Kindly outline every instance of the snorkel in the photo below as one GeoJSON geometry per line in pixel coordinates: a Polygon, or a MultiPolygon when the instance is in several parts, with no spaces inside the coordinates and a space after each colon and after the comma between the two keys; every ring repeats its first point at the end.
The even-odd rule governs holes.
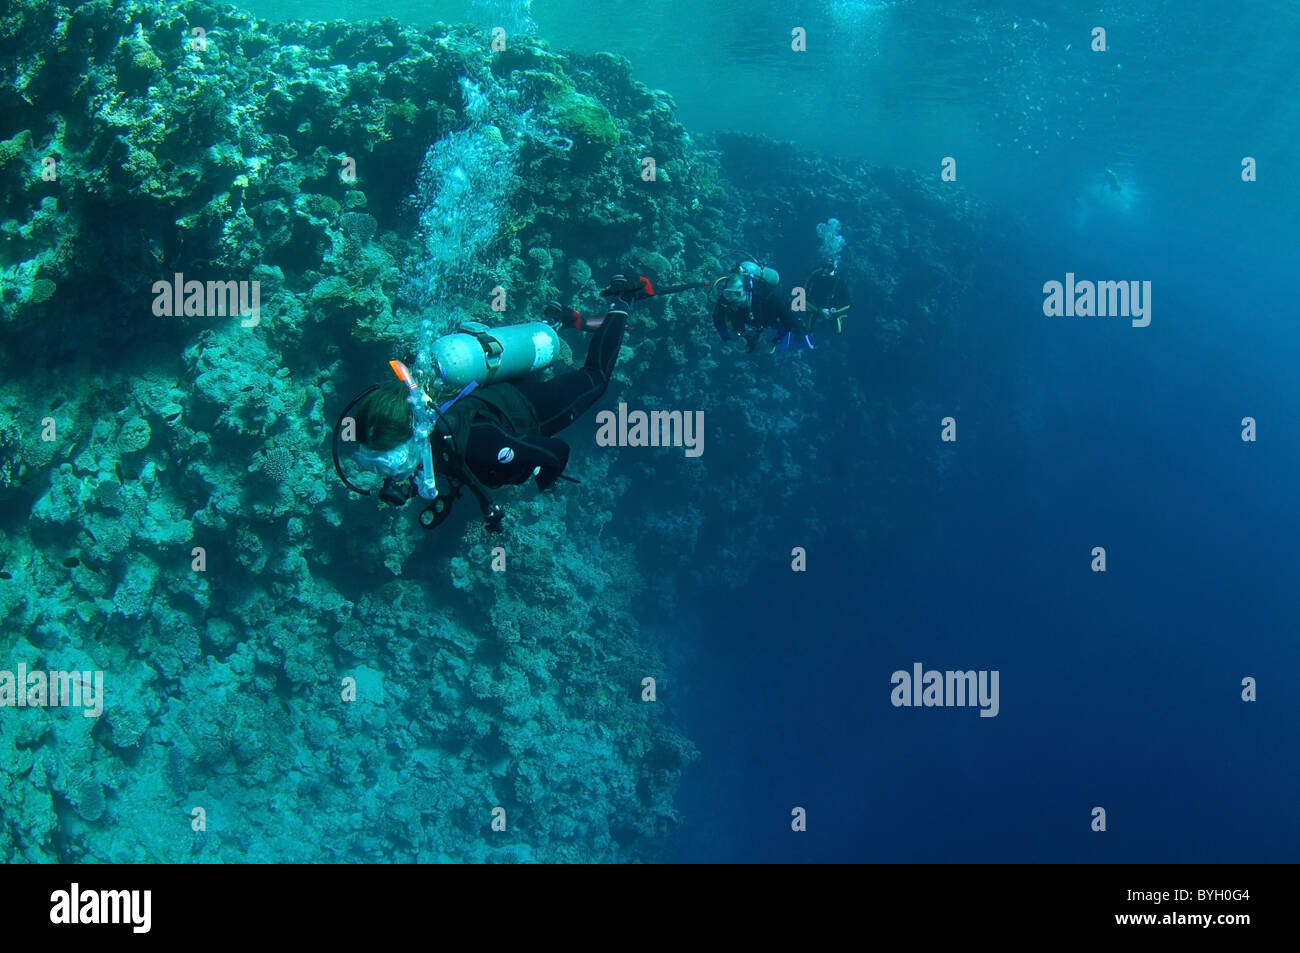
{"type": "Polygon", "coordinates": [[[404,363],[392,359],[389,364],[394,373],[408,388],[408,400],[412,409],[414,437],[420,447],[421,466],[414,478],[417,491],[422,498],[432,500],[438,497],[430,439],[434,426],[434,417],[414,376],[404,363]]]}

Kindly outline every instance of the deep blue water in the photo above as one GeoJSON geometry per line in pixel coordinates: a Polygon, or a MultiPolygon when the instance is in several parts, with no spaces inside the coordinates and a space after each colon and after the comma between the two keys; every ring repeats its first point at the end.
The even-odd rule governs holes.
{"type": "MultiPolygon", "coordinates": [[[[1295,195],[1273,186],[1277,206],[1228,200],[1153,209],[1147,229],[1118,224],[1077,237],[1039,228],[1037,247],[989,248],[984,280],[961,317],[1026,346],[1011,369],[1025,382],[1016,401],[981,419],[962,419],[955,482],[943,496],[895,500],[903,533],[875,548],[830,541],[799,576],[777,557],[747,593],[716,601],[703,592],[687,669],[684,723],[705,757],[684,784],[681,859],[758,861],[1233,862],[1294,860],[1300,832],[1290,798],[1298,779],[1293,679],[1299,657],[1295,623],[1297,427],[1294,249],[1280,244],[1279,217],[1294,207],[1295,195]],[[1149,275],[1154,283],[1152,324],[1144,329],[1111,319],[1043,317],[1039,283],[1068,269],[1084,274],[1149,275]],[[932,667],[1000,670],[1001,712],[982,720],[973,709],[896,709],[889,704],[890,674],[919,660],[932,667]],[[1006,423],[1021,408],[1042,420],[1035,441],[1019,440],[1006,423]],[[793,804],[809,808],[809,832],[792,836],[788,824],[793,804]],[[1244,415],[1259,421],[1260,440],[1246,444],[1238,436],[1244,415]],[[1094,544],[1107,549],[1106,574],[1088,568],[1094,544]],[[1259,701],[1241,701],[1241,678],[1258,679],[1259,701]],[[1096,805],[1107,810],[1107,832],[1089,830],[1096,805]]],[[[996,388],[1007,366],[957,368],[950,392],[996,388]]],[[[812,499],[809,512],[835,503],[812,499]]]]}

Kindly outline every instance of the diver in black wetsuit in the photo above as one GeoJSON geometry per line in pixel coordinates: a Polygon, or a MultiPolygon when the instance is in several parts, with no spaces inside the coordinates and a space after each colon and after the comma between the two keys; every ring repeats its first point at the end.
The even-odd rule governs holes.
{"type": "MultiPolygon", "coordinates": [[[[504,511],[489,498],[486,489],[522,484],[533,476],[539,489],[547,489],[563,476],[571,452],[568,444],[554,436],[583,414],[605,393],[619,355],[633,301],[647,296],[639,283],[617,276],[604,294],[611,299],[606,315],[591,338],[584,366],[544,381],[527,378],[488,384],[467,392],[434,411],[431,398],[422,394],[423,416],[427,416],[434,480],[421,488],[424,448],[420,446],[412,381],[401,379],[375,387],[349,405],[359,446],[353,457],[360,464],[385,476],[379,498],[400,506],[417,494],[433,502],[420,516],[427,529],[442,523],[462,489],[469,489],[479,502],[489,529],[498,529],[504,511]]],[[[369,493],[348,481],[336,459],[339,475],[352,490],[369,493]]]]}
{"type": "Polygon", "coordinates": [[[713,313],[713,323],[722,340],[727,341],[734,335],[745,341],[747,350],[752,352],[765,331],[773,332],[784,327],[793,319],[788,306],[780,297],[778,275],[774,270],[746,261],[713,282],[711,293],[715,298],[713,313]]]}
{"type": "Polygon", "coordinates": [[[807,328],[779,291],[779,277],[776,271],[747,260],[713,283],[712,293],[715,297],[713,323],[721,338],[726,342],[734,334],[744,340],[749,352],[754,351],[760,340],[766,340],[773,350],[812,348],[812,342],[807,328]]]}
{"type": "Polygon", "coordinates": [[[843,334],[843,320],[852,305],[851,296],[847,285],[840,275],[838,265],[833,261],[827,260],[812,272],[805,283],[806,303],[811,316],[810,330],[815,331],[820,318],[830,319],[834,324],[836,334],[843,334]]]}

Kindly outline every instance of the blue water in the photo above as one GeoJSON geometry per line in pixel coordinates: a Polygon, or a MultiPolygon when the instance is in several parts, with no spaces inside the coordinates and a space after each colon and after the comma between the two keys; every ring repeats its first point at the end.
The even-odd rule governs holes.
{"type": "MultiPolygon", "coordinates": [[[[1300,832],[1290,796],[1297,783],[1297,720],[1290,674],[1298,663],[1294,598],[1300,518],[1291,499],[1300,471],[1295,445],[1300,408],[1294,370],[1300,351],[1289,284],[1299,262],[1281,235],[1297,201],[1293,190],[1276,185],[1260,190],[1275,200],[1238,201],[1243,186],[1204,189],[1216,198],[1189,207],[1166,194],[1138,226],[1119,219],[1076,235],[1040,226],[1033,246],[989,247],[983,284],[959,317],[1019,354],[1015,360],[953,368],[944,396],[986,391],[1010,396],[964,426],[953,483],[941,497],[891,499],[903,531],[873,547],[830,539],[802,577],[775,561],[744,594],[713,600],[705,590],[688,658],[685,727],[704,753],[701,768],[684,783],[682,859],[754,861],[1236,862],[1294,860],[1300,832]],[[1150,275],[1156,315],[1147,329],[1108,319],[1042,317],[1037,282],[1068,269],[1085,274],[1150,275]],[[918,660],[928,667],[1001,670],[1001,712],[983,720],[973,710],[892,708],[889,674],[918,660]],[[1247,444],[1239,437],[1241,417],[1254,416],[1272,435],[1247,444]],[[791,835],[787,819],[793,804],[809,808],[808,833],[791,835]],[[1029,441],[1008,426],[1021,413],[1039,421],[1029,441]],[[1089,571],[1095,544],[1107,549],[1107,573],[1089,571]],[[1259,701],[1242,702],[1241,679],[1258,679],[1259,701]],[[1096,805],[1107,809],[1107,832],[1089,830],[1096,805]]],[[[838,503],[823,497],[790,511],[793,526],[838,503]]],[[[1190,178],[1161,191],[1195,190],[1190,178]]]]}
{"type": "MultiPolygon", "coordinates": [[[[982,286],[955,318],[1016,357],[950,368],[943,396],[999,393],[987,416],[966,418],[953,484],[943,497],[894,500],[903,533],[873,548],[829,541],[801,578],[776,561],[746,593],[714,600],[706,589],[689,638],[684,724],[703,752],[700,769],[684,781],[681,859],[765,861],[1243,862],[1295,860],[1300,832],[1289,794],[1296,787],[1295,632],[1297,433],[1296,227],[1300,196],[1287,173],[1246,185],[1236,175],[1240,157],[1269,142],[1286,167],[1294,144],[1296,72],[1267,23],[1296,39],[1294,11],[1276,6],[1244,23],[1201,15],[1184,5],[1141,56],[1118,52],[1130,71],[1111,85],[1119,110],[1098,109],[1063,68],[1020,79],[1038,92],[1057,90],[1059,101],[1017,117],[995,136],[952,135],[942,149],[962,157],[967,187],[990,196],[1026,226],[1024,241],[986,247],[982,286]],[[1067,272],[1152,279],[1156,316],[1148,329],[1104,319],[1048,319],[1039,312],[1041,283],[1067,272]],[[1002,710],[996,719],[979,719],[972,710],[895,709],[888,704],[889,673],[914,663],[1002,671],[1002,710]],[[1128,202],[1116,200],[1094,180],[1099,167],[1122,161],[1128,202]],[[1032,124],[1040,163],[997,150],[1032,124]],[[1249,64],[1207,88],[1192,78],[1230,58],[1249,64]],[[809,808],[808,833],[792,836],[787,825],[793,804],[809,808]],[[1244,415],[1272,432],[1251,445],[1238,437],[1244,415]],[[1227,44],[1177,46],[1176,35],[1224,35],[1227,44]],[[1107,574],[1088,571],[1092,546],[1107,547],[1107,574]],[[1020,413],[1038,422],[1029,441],[1008,425],[1020,413]],[[1259,679],[1259,701],[1241,701],[1241,679],[1259,679]],[[1096,805],[1109,814],[1106,833],[1089,830],[1096,805]]],[[[879,157],[878,139],[842,125],[837,147],[879,157]]],[[[824,497],[789,513],[792,524],[837,504],[824,497]]],[[[913,140],[885,125],[882,135],[900,155],[913,140]]],[[[993,75],[1019,74],[1021,63],[987,61],[993,75]]],[[[907,73],[919,79],[932,65],[922,58],[907,73]]],[[[953,86],[951,100],[970,100],[970,87],[953,86]]],[[[1127,16],[1116,9],[1112,41],[1127,16]]]]}

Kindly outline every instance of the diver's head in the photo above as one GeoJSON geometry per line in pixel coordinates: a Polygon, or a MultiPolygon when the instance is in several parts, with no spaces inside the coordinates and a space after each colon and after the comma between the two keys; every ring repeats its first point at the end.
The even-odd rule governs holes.
{"type": "Polygon", "coordinates": [[[383,501],[400,505],[415,491],[432,500],[435,496],[429,432],[423,420],[416,426],[415,394],[419,394],[428,403],[428,396],[410,385],[411,375],[400,362],[391,362],[404,373],[398,380],[372,386],[358,395],[344,408],[334,427],[331,448],[335,472],[348,489],[365,496],[377,491],[383,501]],[[419,476],[422,466],[427,478],[419,476]],[[375,477],[383,478],[382,488],[375,477]],[[421,481],[417,487],[412,478],[421,481]]]}
{"type": "Polygon", "coordinates": [[[401,480],[409,477],[415,473],[421,461],[421,451],[414,433],[408,387],[400,381],[392,381],[375,388],[358,403],[352,416],[355,421],[356,445],[351,456],[356,463],[385,477],[401,480]]]}
{"type": "Polygon", "coordinates": [[[389,451],[411,440],[413,433],[412,408],[410,403],[408,387],[400,381],[390,381],[375,388],[358,403],[353,414],[356,425],[356,440],[370,450],[382,452],[389,451]]]}
{"type": "Polygon", "coordinates": [[[831,259],[824,259],[819,266],[819,270],[830,277],[834,277],[837,273],[838,267],[837,263],[831,259]]]}
{"type": "Polygon", "coordinates": [[[747,290],[745,280],[738,274],[733,274],[718,280],[718,297],[725,307],[731,310],[739,310],[745,307],[747,299],[747,290]]]}

